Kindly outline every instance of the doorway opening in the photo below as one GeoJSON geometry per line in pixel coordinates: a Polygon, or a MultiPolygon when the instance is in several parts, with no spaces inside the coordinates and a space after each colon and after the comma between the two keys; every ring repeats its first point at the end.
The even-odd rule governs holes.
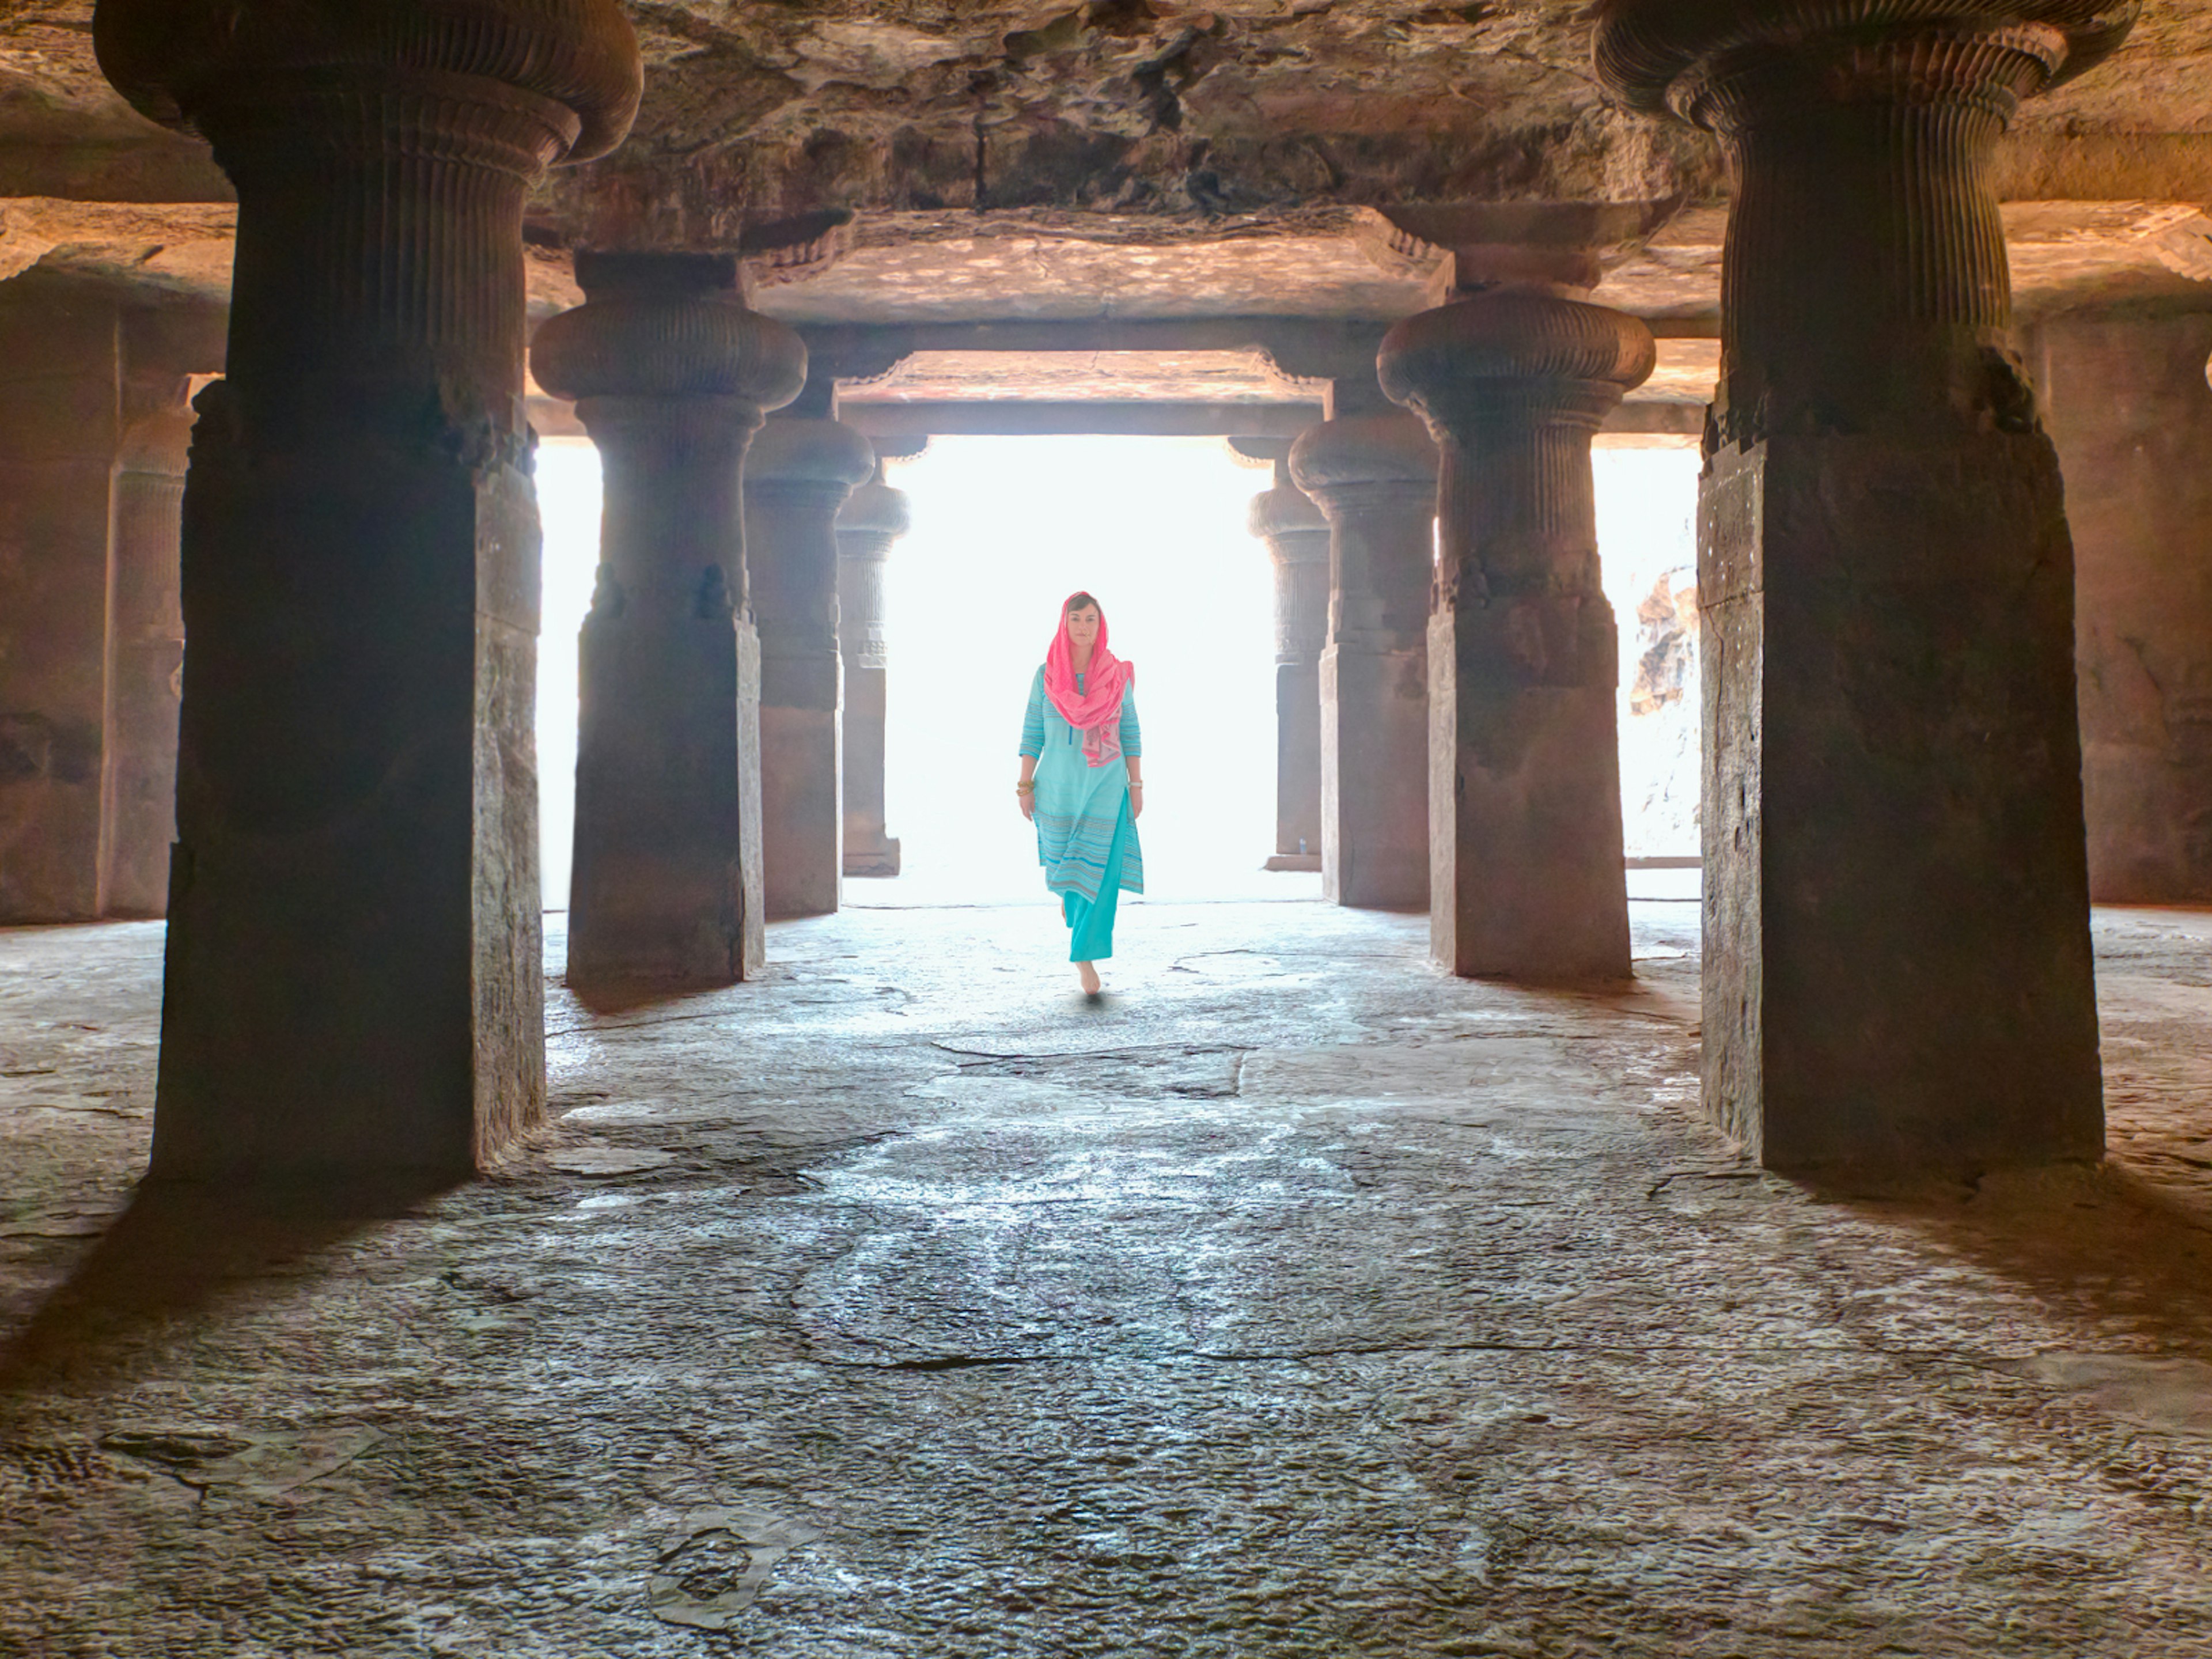
{"type": "Polygon", "coordinates": [[[1079,588],[1095,592],[1105,611],[1113,651],[1133,664],[1147,786],[1143,834],[1149,898],[1317,897],[1317,877],[1262,872],[1275,836],[1273,580],[1266,548],[1246,530],[1248,502],[1271,476],[1235,459],[1219,438],[1041,435],[939,437],[920,457],[886,463],[887,482],[908,493],[914,528],[893,550],[884,574],[890,682],[886,775],[887,822],[904,846],[904,873],[895,882],[849,882],[848,903],[1043,902],[1033,830],[1020,815],[1012,787],[1024,701],[1066,596],[1079,588]]]}

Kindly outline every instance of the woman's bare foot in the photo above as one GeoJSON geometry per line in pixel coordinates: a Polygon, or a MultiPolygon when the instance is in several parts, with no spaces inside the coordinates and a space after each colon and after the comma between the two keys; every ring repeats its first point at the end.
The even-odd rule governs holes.
{"type": "Polygon", "coordinates": [[[1088,961],[1076,963],[1079,979],[1084,992],[1088,995],[1097,995],[1101,992],[1102,981],[1094,964],[1088,961]]]}

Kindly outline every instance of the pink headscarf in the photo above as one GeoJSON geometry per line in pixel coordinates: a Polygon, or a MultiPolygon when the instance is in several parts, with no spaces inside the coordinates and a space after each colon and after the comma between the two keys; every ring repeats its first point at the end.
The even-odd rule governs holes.
{"type": "Polygon", "coordinates": [[[1057,630],[1048,653],[1043,673],[1047,697],[1071,726],[1082,733],[1085,760],[1091,768],[1103,767],[1121,757],[1118,730],[1125,691],[1133,681],[1133,665],[1115,656],[1108,647],[1108,630],[1102,608],[1098,632],[1085,678],[1085,689],[1079,691],[1067,622],[1069,605],[1064,602],[1057,630]]]}

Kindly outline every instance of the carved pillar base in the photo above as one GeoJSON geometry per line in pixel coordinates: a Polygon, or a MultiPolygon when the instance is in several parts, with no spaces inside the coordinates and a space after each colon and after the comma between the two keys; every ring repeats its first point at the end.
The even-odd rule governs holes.
{"type": "Polygon", "coordinates": [[[382,434],[321,446],[252,446],[229,427],[234,399],[204,392],[185,513],[185,611],[191,637],[179,769],[180,842],[172,865],[155,1170],[161,1176],[295,1176],[401,1169],[462,1176],[537,1121],[544,1096],[533,707],[538,543],[534,497],[519,447],[473,461],[426,454],[382,434]]]}

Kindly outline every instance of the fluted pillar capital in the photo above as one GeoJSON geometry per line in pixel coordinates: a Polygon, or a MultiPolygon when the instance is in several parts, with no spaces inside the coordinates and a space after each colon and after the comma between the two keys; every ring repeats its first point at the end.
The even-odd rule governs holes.
{"type": "Polygon", "coordinates": [[[1723,278],[1723,371],[1712,440],[1740,446],[1777,433],[1856,434],[1917,429],[2033,431],[2034,397],[2009,339],[2012,295],[2003,228],[1987,161],[2021,101],[2089,69],[2117,50],[2137,16],[2140,0],[1602,0],[1594,52],[1600,80],[1628,108],[1677,116],[1718,135],[1735,176],[1723,278]]]}
{"type": "Polygon", "coordinates": [[[769,422],[756,440],[747,465],[746,479],[748,489],[819,489],[834,493],[841,503],[850,491],[872,477],[878,462],[873,450],[862,433],[834,420],[794,417],[769,422]]]}
{"type": "Polygon", "coordinates": [[[1291,564],[1326,562],[1328,552],[1328,522],[1325,515],[1315,500],[1292,483],[1285,483],[1253,496],[1248,512],[1248,528],[1252,535],[1265,541],[1278,562],[1291,564]]]}
{"type": "Polygon", "coordinates": [[[145,115],[204,136],[240,195],[227,381],[210,434],[286,444],[354,441],[362,429],[420,425],[425,410],[463,439],[460,447],[520,462],[526,277],[520,231],[524,193],[550,164],[602,155],[628,131],[642,84],[636,40],[618,0],[424,0],[371,4],[355,0],[98,0],[93,30],[100,63],[114,86],[145,115]]]}
{"type": "Polygon", "coordinates": [[[873,449],[862,434],[832,419],[783,417],[769,422],[756,437],[744,472],[747,539],[751,558],[751,600],[768,669],[763,683],[764,702],[834,708],[838,641],[839,510],[854,488],[872,477],[878,463],[873,449]],[[797,684],[786,659],[811,656],[825,665],[819,683],[797,684]]]}
{"type": "Polygon", "coordinates": [[[1328,520],[1314,500],[1286,480],[1253,497],[1247,514],[1249,532],[1265,542],[1273,567],[1275,626],[1278,664],[1310,664],[1317,658],[1326,641],[1331,580],[1331,532],[1328,520]]]}
{"type": "Polygon", "coordinates": [[[1316,425],[1300,435],[1292,447],[1289,464],[1294,483],[1333,517],[1341,501],[1370,492],[1416,495],[1434,490],[1438,463],[1437,451],[1427,430],[1416,417],[1400,413],[1353,415],[1316,425]]]}
{"type": "Polygon", "coordinates": [[[734,255],[670,253],[585,253],[576,256],[576,271],[586,303],[550,319],[539,328],[531,348],[532,368],[540,385],[554,395],[575,401],[579,420],[602,443],[619,430],[645,426],[678,442],[695,429],[733,422],[749,431],[798,395],[806,376],[806,348],[795,331],[744,304],[734,255]]]}
{"type": "Polygon", "coordinates": [[[417,0],[405,5],[360,3],[362,0],[98,0],[94,44],[104,74],[134,106],[157,123],[194,129],[220,146],[241,112],[256,106],[320,102],[334,115],[349,107],[374,122],[398,89],[432,96],[454,108],[501,104],[542,124],[543,161],[589,160],[611,150],[629,131],[642,92],[642,74],[634,33],[618,0],[417,0]]]}
{"type": "Polygon", "coordinates": [[[1855,102],[1990,100],[2000,118],[2009,118],[2011,105],[2090,69],[2118,50],[2140,13],[2140,0],[1706,0],[1687,6],[1673,0],[1604,0],[1595,46],[1596,72],[1613,95],[1632,108],[1678,116],[1727,137],[1761,119],[1786,119],[1814,106],[1855,102]]]}
{"type": "Polygon", "coordinates": [[[118,472],[180,479],[185,475],[192,430],[198,416],[189,404],[180,402],[173,406],[156,409],[133,422],[125,432],[115,465],[118,472]]]}
{"type": "Polygon", "coordinates": [[[1540,293],[1504,291],[1471,297],[1405,319],[1386,334],[1377,357],[1381,384],[1390,398],[1417,413],[1437,435],[1457,433],[1485,422],[1577,426],[1594,431],[1628,392],[1647,380],[1656,364],[1656,347],[1649,329],[1638,319],[1601,306],[1540,293]]]}
{"type": "Polygon", "coordinates": [[[891,544],[911,529],[910,509],[907,493],[879,482],[868,482],[854,489],[839,512],[836,525],[842,556],[850,559],[880,561],[887,557],[891,544]]]}

